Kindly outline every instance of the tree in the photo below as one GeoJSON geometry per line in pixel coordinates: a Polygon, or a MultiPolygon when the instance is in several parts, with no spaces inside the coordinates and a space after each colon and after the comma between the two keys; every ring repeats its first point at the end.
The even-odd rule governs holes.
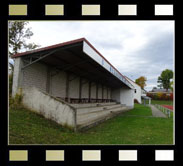
{"type": "Polygon", "coordinates": [[[135,83],[139,85],[143,90],[146,85],[147,78],[143,76],[140,77],[135,80],[135,83]]]}
{"type": "Polygon", "coordinates": [[[171,86],[170,82],[173,77],[173,71],[168,69],[167,69],[163,71],[162,71],[161,75],[158,77],[158,81],[157,81],[160,85],[158,86],[162,86],[165,90],[166,89],[167,92],[168,90],[171,86]]]}
{"type": "Polygon", "coordinates": [[[156,86],[159,87],[161,89],[163,89],[163,85],[161,83],[158,85],[156,86]]]}
{"type": "MultiPolygon", "coordinates": [[[[24,50],[23,49],[27,51],[27,50],[31,50],[36,48],[40,46],[34,43],[27,43],[26,40],[31,38],[32,35],[33,37],[33,32],[32,32],[30,27],[27,27],[27,26],[29,22],[23,21],[10,21],[8,22],[9,30],[9,55],[10,57],[15,54],[17,54],[20,50],[24,50]]],[[[13,72],[13,65],[10,63],[9,63],[12,70],[13,72]]]]}
{"type": "Polygon", "coordinates": [[[172,91],[173,93],[173,89],[174,83],[172,80],[170,83],[170,88],[172,91]]]}

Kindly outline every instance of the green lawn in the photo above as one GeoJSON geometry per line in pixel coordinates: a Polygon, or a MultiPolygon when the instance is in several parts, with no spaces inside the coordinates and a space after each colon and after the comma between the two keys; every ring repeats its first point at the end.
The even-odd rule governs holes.
{"type": "Polygon", "coordinates": [[[132,115],[147,116],[152,116],[152,112],[150,107],[141,105],[139,104],[135,104],[135,109],[133,109],[125,113],[124,115],[132,115]]]}
{"type": "Polygon", "coordinates": [[[128,112],[124,114],[109,120],[99,125],[88,130],[89,131],[75,133],[67,129],[63,128],[59,125],[54,122],[45,119],[41,116],[37,114],[24,109],[16,110],[10,109],[9,114],[9,143],[12,144],[173,144],[173,118],[167,118],[141,117],[144,116],[151,116],[151,111],[149,107],[144,107],[143,105],[135,104],[135,108],[128,112]],[[136,116],[130,116],[132,115],[138,115],[136,116]]]}

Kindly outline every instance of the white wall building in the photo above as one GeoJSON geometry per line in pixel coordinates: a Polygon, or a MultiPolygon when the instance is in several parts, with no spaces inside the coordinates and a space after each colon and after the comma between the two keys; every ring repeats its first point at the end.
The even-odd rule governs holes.
{"type": "Polygon", "coordinates": [[[126,76],[125,76],[128,81],[134,86],[134,92],[133,90],[134,99],[135,99],[140,103],[142,103],[141,98],[141,96],[144,96],[144,90],[142,90],[142,88],[132,80],[126,76]]]}

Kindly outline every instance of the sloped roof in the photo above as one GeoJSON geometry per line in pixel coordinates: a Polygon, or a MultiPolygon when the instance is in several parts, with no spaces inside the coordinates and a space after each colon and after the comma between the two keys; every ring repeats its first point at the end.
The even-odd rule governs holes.
{"type": "MultiPolygon", "coordinates": [[[[42,52],[49,51],[59,48],[75,44],[80,43],[84,43],[84,42],[88,44],[100,57],[106,61],[109,65],[110,66],[117,72],[114,73],[118,73],[119,76],[123,78],[121,81],[131,88],[133,87],[133,86],[124,75],[121,74],[108,60],[93,46],[92,46],[90,42],[84,38],[80,38],[78,39],[69,41],[53,45],[37,49],[29,51],[16,54],[11,57],[14,58],[27,56],[30,56],[36,53],[40,53],[42,52]]],[[[113,73],[112,73],[113,75],[115,74],[113,73]]],[[[116,74],[115,76],[117,77],[116,74]]]]}

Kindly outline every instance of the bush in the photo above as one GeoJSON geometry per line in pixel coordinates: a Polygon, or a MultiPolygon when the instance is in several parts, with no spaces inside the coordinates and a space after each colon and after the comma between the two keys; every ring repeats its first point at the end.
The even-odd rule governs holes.
{"type": "Polygon", "coordinates": [[[147,96],[152,98],[154,100],[173,100],[173,93],[170,94],[166,93],[159,92],[157,93],[152,93],[154,94],[148,93],[147,92],[147,96]]]}
{"type": "Polygon", "coordinates": [[[23,98],[22,89],[21,90],[20,88],[18,93],[16,93],[15,97],[10,96],[9,98],[9,102],[10,108],[16,109],[23,108],[23,106],[22,102],[23,98]]]}
{"type": "Polygon", "coordinates": [[[173,93],[171,93],[170,96],[170,100],[174,101],[173,100],[173,93]]]}
{"type": "Polygon", "coordinates": [[[160,99],[161,100],[167,100],[168,98],[167,99],[167,94],[165,93],[163,93],[160,99]]]}
{"type": "Polygon", "coordinates": [[[159,100],[163,100],[163,98],[165,98],[164,94],[162,92],[158,92],[157,95],[157,99],[159,100]]]}
{"type": "Polygon", "coordinates": [[[154,101],[155,100],[158,100],[159,99],[157,94],[156,92],[153,96],[154,101]]]}

